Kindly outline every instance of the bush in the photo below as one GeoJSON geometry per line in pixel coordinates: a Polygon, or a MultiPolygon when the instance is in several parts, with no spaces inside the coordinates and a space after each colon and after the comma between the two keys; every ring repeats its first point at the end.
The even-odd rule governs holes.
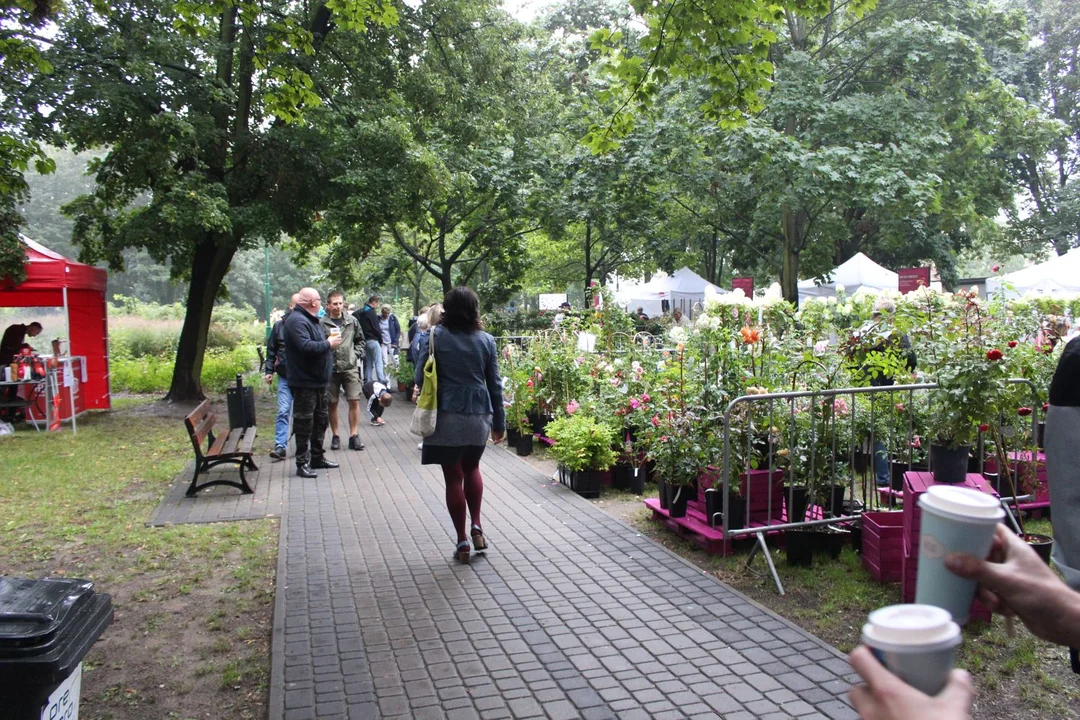
{"type": "Polygon", "coordinates": [[[208,351],[213,350],[233,350],[240,344],[243,339],[241,332],[214,321],[209,327],[206,347],[208,351]]]}
{"type": "Polygon", "coordinates": [[[147,326],[128,328],[116,328],[110,334],[110,349],[112,357],[117,358],[170,357],[176,354],[178,336],[172,329],[147,326]]]}
{"type": "MultiPolygon", "coordinates": [[[[167,393],[172,377],[175,358],[169,357],[142,356],[137,358],[131,357],[110,358],[110,377],[112,390],[136,393],[167,393]]],[[[243,346],[230,350],[208,350],[205,356],[201,376],[204,391],[218,393],[224,392],[226,388],[234,384],[236,374],[248,375],[256,370],[257,356],[252,347],[243,346]]]]}

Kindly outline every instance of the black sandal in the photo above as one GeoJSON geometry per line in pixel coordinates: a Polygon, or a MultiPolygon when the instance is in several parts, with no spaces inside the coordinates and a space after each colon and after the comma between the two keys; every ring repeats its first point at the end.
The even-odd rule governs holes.
{"type": "Polygon", "coordinates": [[[471,531],[472,543],[474,550],[478,552],[486,550],[488,547],[485,537],[482,530],[479,526],[473,525],[471,531]]]}

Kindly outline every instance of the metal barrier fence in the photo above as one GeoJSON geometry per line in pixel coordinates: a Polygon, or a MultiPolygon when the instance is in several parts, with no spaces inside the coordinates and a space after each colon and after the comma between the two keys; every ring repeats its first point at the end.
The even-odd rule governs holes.
{"type": "MultiPolygon", "coordinates": [[[[916,468],[915,415],[902,409],[902,402],[912,409],[917,401],[929,404],[944,401],[934,396],[935,383],[743,395],[729,402],[723,416],[722,490],[721,510],[706,519],[716,528],[718,515],[725,540],[754,535],[757,542],[746,563],[750,564],[759,550],[763,553],[780,595],[784,591],[765,540],[768,533],[856,521],[865,509],[881,504],[877,480],[878,465],[884,465],[892,476],[893,458],[907,456],[903,469],[916,468]],[[740,527],[732,527],[733,479],[740,479],[738,498],[743,505],[740,527]],[[808,497],[801,518],[795,519],[782,513],[786,510],[798,510],[802,503],[795,503],[796,489],[802,487],[808,497]],[[816,490],[827,485],[830,490],[820,506],[815,506],[816,490]],[[877,415],[891,408],[888,421],[884,422],[884,438],[878,433],[883,424],[877,415]],[[787,479],[786,491],[776,493],[778,481],[787,479]],[[733,444],[732,433],[742,434],[737,446],[733,444]],[[898,423],[899,416],[907,416],[906,427],[898,423]],[[861,406],[870,417],[858,418],[861,406]],[[838,487],[844,488],[838,500],[835,492],[838,487]]],[[[1013,489],[1020,487],[1020,459],[1012,463],[1013,489]]],[[[1039,407],[1033,401],[1031,419],[1032,441],[1036,435],[1039,407]]],[[[1011,379],[1010,384],[1026,384],[1035,398],[1035,387],[1028,379],[1011,379]]],[[[977,450],[981,473],[985,454],[981,437],[977,450]]],[[[931,471],[928,437],[925,467],[917,468],[931,471]]],[[[885,492],[892,508],[896,492],[885,492]]]]}

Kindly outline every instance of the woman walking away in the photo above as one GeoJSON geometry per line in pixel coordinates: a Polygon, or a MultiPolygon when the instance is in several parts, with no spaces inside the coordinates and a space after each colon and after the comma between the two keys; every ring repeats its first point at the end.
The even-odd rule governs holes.
{"type": "Polygon", "coordinates": [[[422,445],[422,465],[437,464],[441,466],[446,484],[446,503],[457,533],[455,557],[459,562],[469,563],[470,545],[466,530],[466,514],[471,515],[472,550],[481,551],[487,548],[480,517],[483,488],[479,465],[489,434],[494,444],[502,441],[505,429],[503,399],[494,338],[481,329],[478,297],[468,287],[456,287],[446,294],[442,308],[441,324],[433,324],[427,337],[423,339],[417,353],[415,380],[418,389],[422,386],[429,349],[433,344],[438,378],[436,427],[433,434],[425,438],[422,445]]]}

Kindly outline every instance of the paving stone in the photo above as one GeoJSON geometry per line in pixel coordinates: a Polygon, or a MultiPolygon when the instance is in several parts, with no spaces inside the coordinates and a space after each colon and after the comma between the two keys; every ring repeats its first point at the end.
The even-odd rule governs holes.
{"type": "MultiPolygon", "coordinates": [[[[481,466],[486,488],[484,516],[491,549],[469,566],[457,566],[449,559],[450,540],[440,468],[420,465],[413,437],[406,432],[411,409],[404,402],[386,409],[387,427],[364,432],[365,453],[332,452],[341,467],[310,483],[291,479],[289,463],[266,464],[254,476],[257,494],[278,494],[281,511],[278,592],[272,655],[270,720],[457,717],[463,720],[546,717],[550,719],[705,718],[854,717],[843,698],[852,680],[850,665],[832,648],[752,603],[606,515],[501,447],[488,447],[481,466]]],[[[210,491],[187,505],[224,519],[247,511],[228,509],[210,491]]],[[[165,502],[157,514],[180,512],[165,502]]]]}

